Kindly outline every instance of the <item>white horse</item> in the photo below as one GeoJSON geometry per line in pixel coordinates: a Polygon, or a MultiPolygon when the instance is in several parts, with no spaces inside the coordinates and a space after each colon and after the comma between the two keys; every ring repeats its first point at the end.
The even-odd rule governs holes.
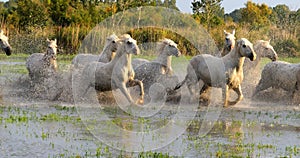
{"type": "Polygon", "coordinates": [[[12,49],[8,41],[8,37],[4,35],[4,34],[3,30],[0,30],[0,46],[4,52],[5,52],[7,56],[10,56],[11,55],[11,51],[12,49]]]}
{"type": "Polygon", "coordinates": [[[173,70],[171,65],[172,61],[172,56],[178,57],[182,54],[181,53],[177,47],[177,44],[173,41],[169,39],[162,39],[157,48],[158,52],[158,54],[157,58],[150,62],[145,62],[139,66],[138,67],[134,67],[135,75],[136,79],[143,81],[144,87],[146,94],[148,94],[148,91],[151,85],[152,85],[158,81],[162,75],[166,75],[169,77],[173,75],[173,70]]]}
{"type": "Polygon", "coordinates": [[[253,61],[256,59],[256,54],[254,51],[252,43],[243,37],[242,39],[238,40],[233,50],[228,54],[221,58],[215,57],[211,55],[207,54],[199,55],[192,58],[187,68],[187,74],[184,80],[175,87],[175,90],[180,88],[184,83],[187,83],[188,88],[193,98],[198,97],[196,96],[197,90],[196,86],[201,79],[204,83],[200,94],[210,87],[222,88],[222,94],[224,102],[224,107],[227,107],[229,105],[233,105],[237,103],[243,99],[243,96],[241,88],[241,84],[243,80],[243,66],[245,58],[246,57],[253,61]],[[232,89],[238,94],[238,98],[233,102],[228,102],[229,92],[230,89],[232,89]]]}
{"type": "Polygon", "coordinates": [[[273,61],[276,61],[278,58],[278,56],[272,45],[270,43],[270,39],[269,41],[259,40],[255,43],[254,48],[255,53],[256,51],[257,57],[255,61],[250,61],[249,59],[245,59],[244,68],[244,74],[247,75],[251,75],[251,70],[255,70],[255,69],[260,62],[262,58],[268,58],[273,61]]]}
{"type": "Polygon", "coordinates": [[[112,60],[115,54],[115,52],[117,49],[117,45],[116,40],[117,42],[118,38],[115,34],[113,34],[108,37],[107,37],[105,45],[103,49],[103,50],[100,55],[86,54],[80,54],[76,55],[72,61],[72,63],[76,69],[77,68],[82,67],[91,62],[97,61],[100,62],[107,63],[112,60]]]}
{"type": "Polygon", "coordinates": [[[57,51],[57,40],[51,40],[47,39],[47,44],[48,42],[46,53],[35,53],[33,54],[28,57],[26,63],[26,67],[29,73],[30,78],[34,80],[37,79],[39,79],[41,77],[47,77],[52,74],[56,72],[58,68],[56,59],[57,51]]]}
{"type": "Polygon", "coordinates": [[[231,32],[233,33],[230,33],[225,30],[224,29],[225,39],[225,43],[222,53],[221,51],[221,56],[224,56],[228,54],[235,46],[235,38],[236,40],[235,35],[235,29],[231,32]]]}
{"type": "Polygon", "coordinates": [[[265,65],[263,69],[261,74],[261,78],[257,86],[253,95],[253,97],[259,93],[259,92],[267,89],[271,87],[277,88],[278,89],[280,88],[292,94],[289,95],[293,97],[294,97],[295,92],[300,86],[298,85],[300,81],[300,63],[296,64],[292,64],[287,62],[279,61],[274,61],[276,62],[271,62],[265,65]]]}
{"type": "Polygon", "coordinates": [[[135,74],[132,68],[131,62],[131,58],[132,54],[136,55],[140,53],[136,40],[132,39],[130,35],[126,34],[121,37],[119,41],[118,40],[119,45],[117,49],[116,55],[114,59],[108,63],[94,62],[89,64],[84,67],[82,78],[83,76],[82,82],[86,82],[82,92],[83,92],[81,96],[85,95],[90,87],[95,87],[96,90],[101,92],[114,90],[115,89],[120,89],[127,99],[131,104],[135,104],[127,89],[126,85],[131,86],[139,85],[141,91],[140,96],[138,103],[143,104],[144,95],[143,84],[140,80],[134,80],[135,74]]]}

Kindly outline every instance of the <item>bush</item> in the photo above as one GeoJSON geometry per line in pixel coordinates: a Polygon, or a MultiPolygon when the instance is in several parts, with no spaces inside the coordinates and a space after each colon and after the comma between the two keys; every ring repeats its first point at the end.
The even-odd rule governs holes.
{"type": "Polygon", "coordinates": [[[294,41],[290,39],[285,40],[277,41],[274,46],[275,51],[281,56],[286,57],[295,57],[299,56],[299,47],[297,46],[297,42],[294,41]]]}

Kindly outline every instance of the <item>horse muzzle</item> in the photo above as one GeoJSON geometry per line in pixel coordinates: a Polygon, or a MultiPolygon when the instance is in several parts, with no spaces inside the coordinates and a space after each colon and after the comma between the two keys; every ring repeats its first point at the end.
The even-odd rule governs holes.
{"type": "Polygon", "coordinates": [[[252,53],[247,57],[252,61],[256,60],[256,54],[254,53],[252,53]]]}
{"type": "Polygon", "coordinates": [[[274,63],[274,61],[277,61],[278,57],[279,56],[275,56],[271,59],[274,63]]]}
{"type": "Polygon", "coordinates": [[[139,55],[140,53],[140,49],[136,48],[138,49],[136,49],[132,52],[135,52],[132,54],[136,55],[139,55]]]}
{"type": "Polygon", "coordinates": [[[9,56],[11,55],[11,50],[12,52],[11,47],[7,47],[3,49],[8,57],[9,56]]]}
{"type": "Polygon", "coordinates": [[[178,53],[177,52],[176,57],[180,57],[181,56],[181,52],[179,50],[178,53]]]}

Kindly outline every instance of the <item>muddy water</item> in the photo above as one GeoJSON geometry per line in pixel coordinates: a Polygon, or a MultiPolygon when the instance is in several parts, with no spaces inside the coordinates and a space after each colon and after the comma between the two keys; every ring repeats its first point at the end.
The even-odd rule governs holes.
{"type": "MultiPolygon", "coordinates": [[[[19,74],[12,74],[7,71],[2,71],[1,83],[3,98],[0,110],[0,157],[70,157],[74,156],[89,157],[112,157],[123,156],[134,157],[141,156],[143,153],[128,153],[109,146],[95,137],[88,129],[93,128],[85,126],[77,112],[77,109],[72,102],[50,101],[46,98],[32,97],[30,93],[23,94],[29,87],[26,76],[19,74]],[[21,85],[13,85],[17,83],[21,85]]],[[[199,128],[209,126],[212,122],[204,122],[203,119],[206,113],[207,107],[201,107],[198,109],[195,117],[184,115],[180,119],[191,122],[183,134],[169,144],[150,153],[160,153],[171,156],[196,157],[231,157],[235,156],[248,157],[278,157],[282,156],[293,157],[300,157],[300,109],[299,105],[287,105],[283,103],[255,101],[246,99],[234,107],[226,109],[222,109],[221,113],[211,130],[205,135],[199,135],[199,128]]],[[[123,129],[130,130],[139,130],[141,126],[146,127],[151,131],[168,123],[174,114],[178,107],[177,105],[167,105],[164,109],[152,117],[143,119],[129,119],[130,117],[120,109],[116,107],[105,106],[102,110],[108,119],[96,120],[103,123],[114,124],[123,129]]],[[[103,137],[107,137],[113,142],[119,142],[123,135],[112,135],[113,131],[103,128],[101,133],[103,137]]],[[[99,109],[95,109],[84,107],[80,107],[87,110],[87,115],[92,114],[99,109]]],[[[188,111],[191,107],[188,105],[184,105],[179,112],[188,111]]],[[[128,138],[123,137],[129,144],[136,141],[134,137],[128,138]]],[[[13,66],[23,64],[21,63],[10,64],[5,62],[0,62],[3,65],[13,66]]],[[[171,135],[175,132],[171,130],[167,134],[171,135]]],[[[161,138],[152,138],[156,140],[161,138]]]]}

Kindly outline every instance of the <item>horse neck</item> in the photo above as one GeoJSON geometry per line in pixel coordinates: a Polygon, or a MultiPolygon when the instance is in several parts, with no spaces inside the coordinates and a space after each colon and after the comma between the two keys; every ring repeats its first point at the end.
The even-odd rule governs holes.
{"type": "Polygon", "coordinates": [[[115,57],[111,60],[110,64],[112,65],[116,65],[114,64],[118,63],[127,67],[130,66],[131,66],[131,54],[125,53],[121,51],[123,49],[118,49],[118,51],[116,53],[115,57]]]}
{"type": "Polygon", "coordinates": [[[156,59],[154,61],[159,63],[167,67],[168,68],[172,67],[171,66],[172,58],[172,56],[167,55],[167,54],[163,52],[161,53],[160,53],[156,59]]]}
{"type": "Polygon", "coordinates": [[[56,55],[52,53],[52,51],[48,49],[47,50],[43,57],[43,60],[48,61],[52,60],[56,60],[56,55]]]}
{"type": "MultiPolygon", "coordinates": [[[[236,47],[234,47],[234,48],[228,55],[224,56],[224,59],[227,59],[224,61],[229,61],[227,62],[231,63],[231,67],[233,68],[237,68],[237,71],[243,71],[243,67],[245,59],[245,57],[243,57],[236,51],[238,51],[236,47]]],[[[229,63],[224,63],[227,64],[229,63]]]]}
{"type": "Polygon", "coordinates": [[[108,58],[106,59],[111,60],[112,52],[109,46],[110,45],[105,45],[104,49],[103,50],[100,55],[100,59],[104,58],[108,58]]]}
{"type": "Polygon", "coordinates": [[[260,61],[261,58],[264,57],[264,52],[262,47],[260,43],[259,43],[254,46],[254,50],[257,56],[256,55],[256,60],[260,61]]]}

